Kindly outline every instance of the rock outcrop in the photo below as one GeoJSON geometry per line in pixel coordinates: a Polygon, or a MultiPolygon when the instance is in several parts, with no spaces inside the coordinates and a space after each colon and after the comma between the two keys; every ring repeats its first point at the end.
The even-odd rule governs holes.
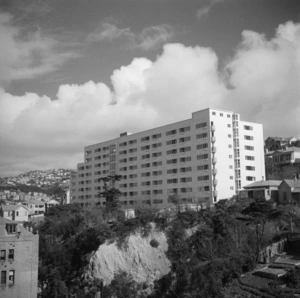
{"type": "Polygon", "coordinates": [[[107,241],[102,245],[98,249],[91,257],[87,276],[89,276],[103,280],[104,285],[110,284],[115,274],[122,271],[130,274],[136,283],[143,283],[152,284],[153,282],[169,272],[171,264],[166,255],[166,252],[168,248],[167,239],[165,233],[160,231],[156,231],[153,226],[152,230],[147,237],[142,237],[140,232],[130,235],[126,240],[126,244],[119,248],[116,242],[111,243],[107,241]],[[154,239],[158,242],[158,246],[149,244],[154,239]]]}

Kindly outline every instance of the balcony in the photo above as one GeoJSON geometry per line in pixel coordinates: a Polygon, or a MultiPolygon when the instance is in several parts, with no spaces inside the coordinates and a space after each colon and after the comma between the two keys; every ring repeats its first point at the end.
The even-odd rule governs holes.
{"type": "Polygon", "coordinates": [[[211,125],[211,130],[213,133],[216,129],[215,125],[211,125]]]}
{"type": "Polygon", "coordinates": [[[217,162],[217,158],[215,157],[212,158],[212,163],[215,165],[217,162]]]}
{"type": "Polygon", "coordinates": [[[218,180],[217,179],[213,179],[213,186],[216,186],[218,184],[218,180]]]}
{"type": "Polygon", "coordinates": [[[212,175],[215,176],[217,173],[217,169],[213,169],[212,171],[212,175]]]}
{"type": "Polygon", "coordinates": [[[217,149],[216,151],[216,147],[213,146],[211,149],[212,153],[216,153],[217,149]]]}
{"type": "Polygon", "coordinates": [[[211,137],[211,142],[214,143],[216,142],[216,137],[214,136],[211,137]]]}
{"type": "Polygon", "coordinates": [[[215,190],[211,193],[213,193],[213,197],[217,197],[218,193],[219,192],[215,190]]]}

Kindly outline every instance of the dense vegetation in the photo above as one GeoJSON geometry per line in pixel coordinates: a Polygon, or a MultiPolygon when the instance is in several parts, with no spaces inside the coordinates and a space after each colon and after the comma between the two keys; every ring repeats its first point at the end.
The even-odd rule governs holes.
{"type": "MultiPolygon", "coordinates": [[[[282,231],[290,226],[292,215],[294,227],[300,226],[298,221],[299,213],[298,208],[286,206],[275,207],[273,203],[259,200],[250,204],[244,204],[227,201],[220,201],[213,209],[209,209],[198,212],[177,212],[171,216],[167,214],[161,214],[152,209],[137,209],[136,218],[124,221],[118,219],[112,224],[107,224],[100,208],[87,211],[82,211],[78,205],[66,205],[53,208],[46,213],[45,221],[39,229],[40,239],[40,253],[39,284],[42,290],[42,297],[68,297],[76,293],[77,297],[94,297],[95,292],[101,288],[101,281],[96,279],[88,280],[83,278],[84,269],[88,262],[90,253],[96,250],[107,239],[115,239],[120,246],[126,244],[126,237],[136,229],[140,229],[143,235],[147,236],[151,228],[150,222],[155,222],[158,229],[165,230],[168,241],[168,248],[167,255],[172,265],[170,273],[156,282],[152,293],[148,292],[145,285],[139,285],[134,282],[131,276],[123,272],[119,272],[109,286],[103,288],[106,297],[234,297],[232,284],[241,274],[253,269],[257,262],[260,249],[272,241],[281,237],[282,231]]],[[[297,286],[299,282],[298,271],[289,281],[297,286]]],[[[157,247],[159,243],[152,241],[152,246],[157,247]]]]}

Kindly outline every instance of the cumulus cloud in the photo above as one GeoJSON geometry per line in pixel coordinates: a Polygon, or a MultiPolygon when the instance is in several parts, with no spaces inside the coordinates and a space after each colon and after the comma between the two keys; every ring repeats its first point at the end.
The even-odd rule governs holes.
{"type": "Polygon", "coordinates": [[[200,47],[188,47],[181,44],[168,44],[164,46],[162,54],[153,61],[145,58],[136,58],[128,65],[115,70],[111,77],[111,87],[99,82],[90,81],[81,85],[61,85],[55,98],[29,93],[22,96],[15,96],[0,89],[0,146],[1,156],[0,163],[2,175],[19,171],[39,168],[72,167],[83,159],[83,146],[118,137],[122,131],[136,132],[191,117],[191,112],[209,107],[222,108],[241,113],[242,119],[264,123],[265,137],[269,135],[281,135],[286,136],[299,135],[300,120],[299,115],[300,109],[300,25],[289,22],[278,27],[275,36],[269,39],[258,33],[250,31],[243,31],[242,40],[236,51],[236,55],[229,61],[224,70],[219,70],[217,54],[211,49],[200,47]]]}
{"type": "Polygon", "coordinates": [[[40,30],[33,31],[29,31],[13,24],[13,18],[11,14],[0,12],[0,42],[1,46],[0,57],[0,82],[5,82],[13,80],[28,79],[54,71],[64,62],[69,59],[75,57],[74,53],[63,51],[61,51],[62,43],[53,38],[43,35],[40,30]]]}
{"type": "Polygon", "coordinates": [[[96,30],[88,35],[87,41],[91,43],[91,42],[112,41],[123,38],[131,48],[140,48],[144,50],[149,50],[155,48],[160,45],[164,44],[172,39],[174,35],[174,33],[171,26],[166,24],[158,25],[154,26],[150,26],[143,29],[140,34],[134,34],[129,27],[125,28],[118,28],[115,24],[107,23],[103,23],[101,27],[96,29],[96,30]]]}
{"type": "Polygon", "coordinates": [[[299,136],[300,119],[298,115],[300,111],[300,24],[295,24],[291,21],[277,27],[276,35],[272,39],[267,40],[264,35],[249,31],[244,31],[242,35],[243,39],[232,61],[228,63],[227,67],[229,83],[233,88],[230,93],[228,100],[224,101],[233,108],[238,109],[244,116],[256,121],[264,123],[265,130],[266,134],[289,136],[299,136]]]}

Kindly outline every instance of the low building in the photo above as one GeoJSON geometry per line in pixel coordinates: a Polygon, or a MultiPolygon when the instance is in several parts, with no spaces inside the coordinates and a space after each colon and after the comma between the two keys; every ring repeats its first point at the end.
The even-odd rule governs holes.
{"type": "Polygon", "coordinates": [[[273,199],[271,200],[277,201],[278,199],[278,191],[279,185],[283,182],[280,180],[267,180],[265,181],[258,181],[245,186],[244,185],[244,189],[239,192],[239,197],[242,199],[265,198],[264,199],[268,200],[273,199]]]}
{"type": "Polygon", "coordinates": [[[296,165],[300,166],[300,148],[298,147],[292,147],[284,149],[273,151],[266,153],[265,156],[266,160],[268,158],[272,159],[272,160],[274,164],[279,166],[296,165]]]}
{"type": "Polygon", "coordinates": [[[25,229],[20,223],[0,217],[0,298],[10,298],[14,297],[31,298],[37,297],[38,269],[38,250],[39,236],[33,234],[25,229]]]}
{"type": "Polygon", "coordinates": [[[45,206],[45,202],[37,200],[30,200],[28,201],[23,203],[23,205],[27,207],[29,212],[29,216],[40,214],[44,214],[46,209],[45,206]]]}
{"type": "Polygon", "coordinates": [[[291,180],[285,179],[287,180],[283,180],[279,187],[279,202],[284,203],[300,203],[300,180],[291,180]]]}
{"type": "Polygon", "coordinates": [[[268,137],[265,141],[265,148],[267,152],[269,151],[273,151],[290,147],[296,144],[298,140],[294,137],[290,137],[284,138],[286,137],[268,137]]]}
{"type": "Polygon", "coordinates": [[[19,222],[28,222],[28,219],[29,213],[27,208],[21,205],[2,205],[0,208],[0,216],[6,219],[13,220],[19,222]]]}
{"type": "Polygon", "coordinates": [[[48,209],[49,208],[54,207],[61,204],[59,203],[61,202],[56,201],[58,200],[53,199],[51,200],[46,203],[48,209]]]}

